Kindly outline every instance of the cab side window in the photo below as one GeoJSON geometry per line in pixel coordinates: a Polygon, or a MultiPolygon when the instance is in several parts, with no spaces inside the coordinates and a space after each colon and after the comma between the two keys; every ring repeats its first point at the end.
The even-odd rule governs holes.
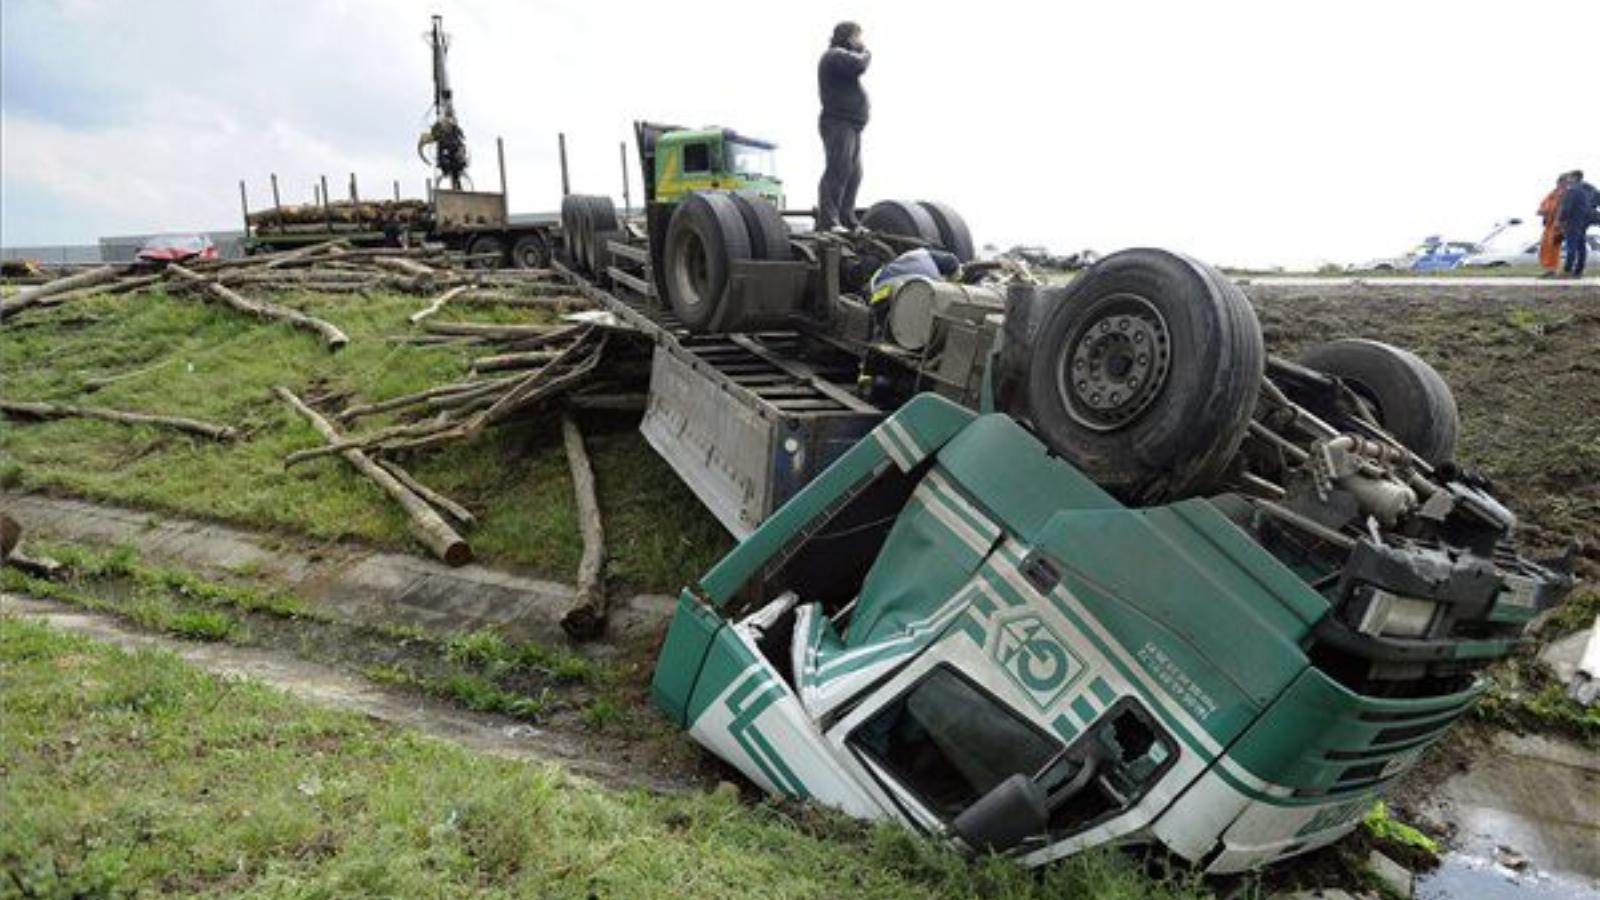
{"type": "Polygon", "coordinates": [[[703,143],[686,144],[683,148],[683,172],[688,173],[699,173],[711,171],[709,144],[703,143]]]}
{"type": "Polygon", "coordinates": [[[949,666],[940,666],[854,731],[850,742],[903,784],[931,810],[949,820],[1012,774],[1033,775],[1063,748],[1059,742],[992,697],[949,666]]]}

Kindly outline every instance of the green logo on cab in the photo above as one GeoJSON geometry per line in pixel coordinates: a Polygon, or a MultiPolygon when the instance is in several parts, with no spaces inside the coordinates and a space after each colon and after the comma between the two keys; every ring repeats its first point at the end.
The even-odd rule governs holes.
{"type": "Polygon", "coordinates": [[[1036,614],[1029,612],[1000,622],[993,652],[995,660],[1042,712],[1057,702],[1083,669],[1081,661],[1069,651],[1064,641],[1036,614]]]}

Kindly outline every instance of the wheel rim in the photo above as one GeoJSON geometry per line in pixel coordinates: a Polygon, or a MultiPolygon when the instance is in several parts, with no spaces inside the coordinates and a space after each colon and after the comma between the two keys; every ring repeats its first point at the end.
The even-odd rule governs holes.
{"type": "Polygon", "coordinates": [[[1166,383],[1171,361],[1171,345],[1167,324],[1157,309],[1145,298],[1131,294],[1113,294],[1095,301],[1065,341],[1057,361],[1057,387],[1068,414],[1076,423],[1100,433],[1116,430],[1127,425],[1154,400],[1166,383]]]}
{"type": "Polygon", "coordinates": [[[706,248],[699,234],[691,229],[687,229],[679,236],[675,249],[677,265],[673,266],[673,280],[678,298],[686,308],[697,308],[709,300],[710,290],[710,266],[706,248]]]}

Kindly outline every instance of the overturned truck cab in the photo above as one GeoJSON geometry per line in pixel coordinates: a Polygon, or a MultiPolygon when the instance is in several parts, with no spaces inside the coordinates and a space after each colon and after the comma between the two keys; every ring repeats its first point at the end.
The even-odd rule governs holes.
{"type": "MultiPolygon", "coordinates": [[[[656,704],[695,738],[767,791],[818,801],[858,817],[896,820],[974,852],[1004,852],[1034,866],[1104,843],[1157,843],[1213,873],[1245,870],[1322,846],[1353,830],[1375,797],[1471,708],[1482,689],[1478,671],[1519,644],[1524,623],[1562,594],[1569,580],[1560,572],[1488,548],[1482,554],[1392,534],[1344,537],[1335,556],[1309,552],[1282,522],[1231,491],[1136,508],[1125,505],[1006,414],[975,412],[933,394],[913,397],[770,517],[680,599],[652,682],[656,704]]],[[[1476,496],[1470,485],[1451,485],[1463,508],[1476,496]]]]}

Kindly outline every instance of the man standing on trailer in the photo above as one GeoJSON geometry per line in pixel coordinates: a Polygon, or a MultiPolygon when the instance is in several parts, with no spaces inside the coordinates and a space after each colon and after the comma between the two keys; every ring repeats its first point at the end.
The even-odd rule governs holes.
{"type": "Polygon", "coordinates": [[[855,214],[856,195],[861,181],[860,138],[869,116],[869,100],[859,80],[871,61],[871,53],[864,47],[861,26],[847,20],[835,26],[829,46],[819,61],[818,78],[822,109],[819,121],[819,129],[826,153],[826,168],[819,184],[817,230],[860,227],[855,214]]]}

